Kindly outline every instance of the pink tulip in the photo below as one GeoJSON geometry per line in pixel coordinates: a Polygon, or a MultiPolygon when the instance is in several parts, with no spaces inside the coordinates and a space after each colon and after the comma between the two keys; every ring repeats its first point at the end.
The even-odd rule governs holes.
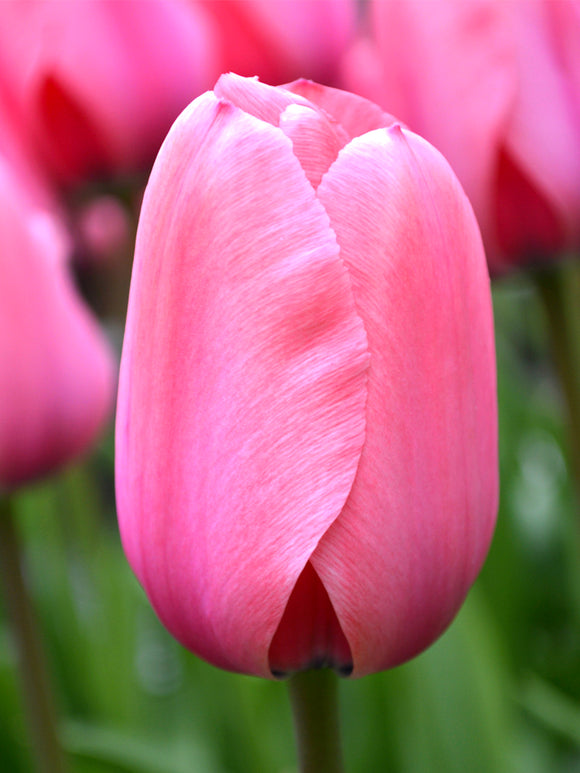
{"type": "Polygon", "coordinates": [[[336,80],[339,60],[345,48],[351,41],[355,28],[357,8],[355,0],[219,0],[198,0],[198,4],[212,17],[216,26],[216,52],[223,70],[250,76],[258,75],[262,81],[275,84],[304,75],[330,83],[336,80]]]}
{"type": "Polygon", "coordinates": [[[59,179],[66,183],[77,182],[91,176],[134,172],[151,163],[171,123],[188,102],[208,86],[213,75],[211,26],[201,9],[178,0],[134,0],[130,2],[110,2],[106,0],[84,0],[80,2],[62,2],[58,0],[6,0],[0,4],[0,86],[8,95],[14,113],[28,139],[41,153],[59,179]]]}
{"type": "Polygon", "coordinates": [[[131,564],[164,624],[184,645],[219,667],[269,677],[323,664],[357,676],[396,665],[423,649],[448,626],[482,565],[493,531],[497,493],[495,373],[489,282],[479,233],[468,201],[441,154],[361,98],[302,80],[278,89],[229,74],[190,105],[176,121],[159,154],[146,190],[139,227],[120,379],[117,424],[117,496],[122,541],[131,564]]]}
{"type": "Polygon", "coordinates": [[[92,443],[108,418],[112,403],[113,369],[111,354],[97,326],[74,291],[62,252],[68,245],[62,230],[51,214],[37,208],[27,189],[4,160],[0,158],[0,231],[2,238],[0,249],[0,490],[14,487],[51,471],[78,456],[92,443]]]}
{"type": "Polygon", "coordinates": [[[496,273],[517,265],[551,258],[580,243],[580,3],[575,1],[529,0],[514,3],[500,0],[434,0],[427,5],[419,0],[375,0],[370,7],[371,38],[359,42],[346,64],[348,86],[393,111],[436,146],[450,162],[472,202],[482,230],[491,270],[496,273]]]}

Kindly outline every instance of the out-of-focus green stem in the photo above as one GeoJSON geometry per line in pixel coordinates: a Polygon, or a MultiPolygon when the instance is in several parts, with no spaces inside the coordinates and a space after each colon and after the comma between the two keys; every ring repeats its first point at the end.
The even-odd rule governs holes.
{"type": "Polygon", "coordinates": [[[292,707],[300,768],[301,773],[343,773],[342,752],[341,748],[338,703],[338,679],[334,672],[329,670],[316,670],[299,673],[291,678],[288,683],[289,694],[292,707]]]}
{"type": "Polygon", "coordinates": [[[568,410],[569,431],[569,440],[576,487],[580,501],[580,260],[570,260],[561,262],[534,274],[534,279],[544,306],[549,326],[554,359],[559,375],[568,410]]]}
{"type": "Polygon", "coordinates": [[[63,753],[57,737],[55,714],[43,652],[31,603],[22,572],[20,545],[10,498],[0,496],[0,574],[4,595],[6,612],[10,621],[17,651],[19,670],[32,750],[35,756],[37,773],[65,773],[66,767],[63,753]]]}

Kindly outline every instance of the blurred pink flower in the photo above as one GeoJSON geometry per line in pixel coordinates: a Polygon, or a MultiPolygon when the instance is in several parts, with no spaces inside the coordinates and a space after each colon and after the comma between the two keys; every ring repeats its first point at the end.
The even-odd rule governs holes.
{"type": "Polygon", "coordinates": [[[308,77],[333,85],[336,81],[339,60],[355,31],[357,8],[355,0],[217,0],[199,0],[198,5],[202,6],[215,21],[220,71],[232,71],[241,75],[259,76],[262,81],[275,84],[301,77],[308,77]]]}
{"type": "Polygon", "coordinates": [[[69,244],[67,236],[53,214],[38,207],[36,191],[31,196],[27,185],[0,156],[0,231],[2,238],[0,249],[0,489],[11,488],[48,473],[79,455],[92,443],[108,418],[112,407],[114,376],[112,354],[97,325],[77,295],[67,272],[67,262],[64,254],[69,244]]]}
{"type": "Polygon", "coordinates": [[[129,2],[111,2],[107,0],[84,0],[80,2],[61,2],[57,0],[4,0],[0,5],[0,90],[4,91],[10,108],[28,142],[37,149],[61,182],[77,182],[91,176],[147,170],[173,120],[191,99],[209,86],[215,73],[211,27],[201,10],[183,0],[133,0],[129,2]]]}
{"type": "Polygon", "coordinates": [[[348,86],[395,113],[436,146],[451,163],[472,203],[481,226],[491,271],[497,273],[517,265],[551,259],[580,244],[580,2],[553,2],[549,0],[527,0],[523,2],[503,2],[499,0],[370,0],[369,37],[361,38],[349,55],[345,68],[348,86]]]}
{"type": "Polygon", "coordinates": [[[443,631],[459,608],[486,555],[495,521],[498,487],[494,348],[488,273],[474,214],[450,167],[436,150],[362,98],[302,80],[279,89],[229,74],[190,105],[176,121],[160,151],[145,193],[138,233],[119,388],[116,445],[117,501],[122,540],[129,560],[163,622],[183,644],[219,667],[270,677],[324,664],[357,676],[396,665],[418,653],[443,631]]]}
{"type": "Polygon", "coordinates": [[[129,217],[127,212],[118,198],[110,195],[104,195],[93,198],[78,212],[76,226],[80,248],[80,260],[86,262],[95,262],[100,263],[115,260],[119,254],[125,255],[131,252],[133,234],[129,217]]]}

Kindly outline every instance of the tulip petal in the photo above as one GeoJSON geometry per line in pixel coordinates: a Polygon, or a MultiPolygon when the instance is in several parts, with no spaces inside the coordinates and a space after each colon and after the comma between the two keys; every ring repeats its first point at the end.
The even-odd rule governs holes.
{"type": "Polygon", "coordinates": [[[365,85],[366,73],[359,68],[360,56],[352,62],[352,72],[346,73],[348,85],[391,111],[440,150],[449,161],[462,184],[476,212],[482,232],[486,234],[493,229],[493,213],[490,209],[490,191],[494,183],[493,177],[498,139],[502,134],[517,87],[517,69],[515,49],[505,19],[506,7],[527,4],[494,2],[487,0],[439,0],[426,12],[425,0],[376,0],[370,8],[373,31],[376,36],[377,56],[382,64],[382,81],[378,82],[375,66],[371,68],[371,77],[365,85]]]}
{"type": "MultiPolygon", "coordinates": [[[[518,261],[529,264],[545,260],[546,256],[559,257],[567,241],[566,229],[555,200],[542,195],[542,186],[533,183],[505,149],[499,148],[496,171],[496,189],[492,201],[495,206],[495,238],[501,254],[507,261],[507,267],[516,265],[518,261]]],[[[500,270],[503,266],[499,259],[494,262],[494,270],[500,270]]]]}
{"type": "Polygon", "coordinates": [[[316,194],[328,213],[352,280],[356,304],[367,331],[370,353],[366,438],[355,482],[343,512],[325,534],[310,561],[328,593],[353,655],[355,676],[391,667],[417,653],[435,638],[453,617],[484,560],[494,525],[497,501],[495,369],[489,282],[479,234],[470,205],[442,156],[423,140],[409,132],[396,127],[372,132],[347,144],[322,181],[316,194]]]}
{"type": "Polygon", "coordinates": [[[333,668],[345,676],[352,672],[352,654],[326,590],[309,561],[297,580],[269,649],[269,661],[272,673],[277,677],[281,677],[304,670],[324,667],[333,668]]]}
{"type": "Polygon", "coordinates": [[[207,93],[195,101],[178,119],[161,149],[145,195],[139,229],[120,380],[117,432],[117,493],[121,533],[128,558],[167,628],[186,645],[213,663],[234,670],[271,677],[267,652],[292,590],[322,535],[341,511],[352,485],[364,441],[367,353],[365,329],[355,310],[350,281],[327,217],[282,131],[207,93]]]}
{"type": "MultiPolygon", "coordinates": [[[[569,74],[563,70],[561,44],[550,28],[550,16],[558,11],[550,8],[561,4],[534,0],[523,3],[506,3],[506,11],[513,30],[519,76],[518,85],[505,130],[505,148],[509,155],[537,191],[537,196],[545,199],[544,211],[553,210],[567,229],[568,241],[579,236],[578,215],[580,208],[580,118],[571,88],[573,81],[569,74]]],[[[576,42],[580,28],[576,17],[576,42]]],[[[561,242],[560,250],[569,245],[561,242]]],[[[570,15],[568,23],[573,24],[574,19],[570,15]]],[[[540,238],[539,248],[544,246],[540,238]]],[[[526,199],[520,205],[525,207],[526,199]]]]}
{"type": "Polygon", "coordinates": [[[311,185],[316,188],[325,173],[336,158],[340,149],[347,143],[348,138],[340,126],[334,126],[317,110],[301,105],[289,105],[281,115],[279,123],[281,129],[292,141],[294,155],[297,157],[311,185]]]}
{"type": "Polygon", "coordinates": [[[213,16],[222,39],[222,71],[230,70],[245,76],[260,75],[261,80],[274,84],[307,73],[312,77],[326,82],[336,78],[337,64],[354,30],[356,22],[356,3],[352,0],[256,0],[230,0],[226,2],[211,0],[197,0],[197,4],[213,16]]]}
{"type": "Polygon", "coordinates": [[[233,73],[228,73],[221,76],[214,87],[214,93],[218,98],[222,98],[227,100],[249,114],[254,116],[275,126],[279,124],[281,114],[289,106],[295,104],[309,106],[309,102],[305,99],[295,95],[288,91],[261,82],[256,78],[244,78],[233,73]]]}
{"type": "Polygon", "coordinates": [[[226,99],[249,114],[280,127],[292,141],[294,153],[299,160],[311,184],[316,187],[342,147],[349,141],[349,136],[335,120],[299,95],[262,83],[256,79],[246,79],[234,74],[230,73],[221,76],[214,90],[216,95],[226,99]]]}
{"type": "Polygon", "coordinates": [[[394,123],[396,119],[390,114],[385,112],[372,102],[356,94],[326,86],[304,79],[299,79],[284,86],[288,91],[303,97],[323,110],[339,122],[347,133],[350,139],[375,129],[386,127],[394,123]]]}

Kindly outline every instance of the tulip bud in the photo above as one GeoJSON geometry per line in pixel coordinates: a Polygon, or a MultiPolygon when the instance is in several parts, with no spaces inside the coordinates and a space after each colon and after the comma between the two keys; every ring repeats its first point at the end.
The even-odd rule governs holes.
{"type": "Polygon", "coordinates": [[[67,241],[54,216],[36,207],[36,189],[29,198],[27,188],[4,161],[0,159],[0,230],[2,237],[0,252],[0,490],[11,488],[49,472],[71,460],[87,449],[107,420],[111,406],[114,374],[111,352],[97,325],[74,290],[63,254],[67,241]]]}
{"type": "Polygon", "coordinates": [[[162,140],[174,119],[190,100],[210,84],[209,73],[215,72],[211,23],[197,6],[176,0],[117,2],[99,0],[65,3],[55,0],[8,1],[0,3],[0,91],[6,92],[22,133],[41,156],[58,181],[67,184],[82,182],[90,177],[117,174],[133,174],[149,167],[162,140]]]}
{"type": "Polygon", "coordinates": [[[129,560],[164,625],[188,648],[222,668],[270,677],[322,665],[356,676],[394,666],[420,652],[448,626],[480,569],[492,536],[497,502],[495,365],[489,283],[480,237],[470,205],[444,158],[428,144],[360,97],[304,81],[277,88],[229,74],[182,112],[163,144],[147,186],[139,225],[120,378],[116,439],[117,500],[122,541],[129,560]]]}

